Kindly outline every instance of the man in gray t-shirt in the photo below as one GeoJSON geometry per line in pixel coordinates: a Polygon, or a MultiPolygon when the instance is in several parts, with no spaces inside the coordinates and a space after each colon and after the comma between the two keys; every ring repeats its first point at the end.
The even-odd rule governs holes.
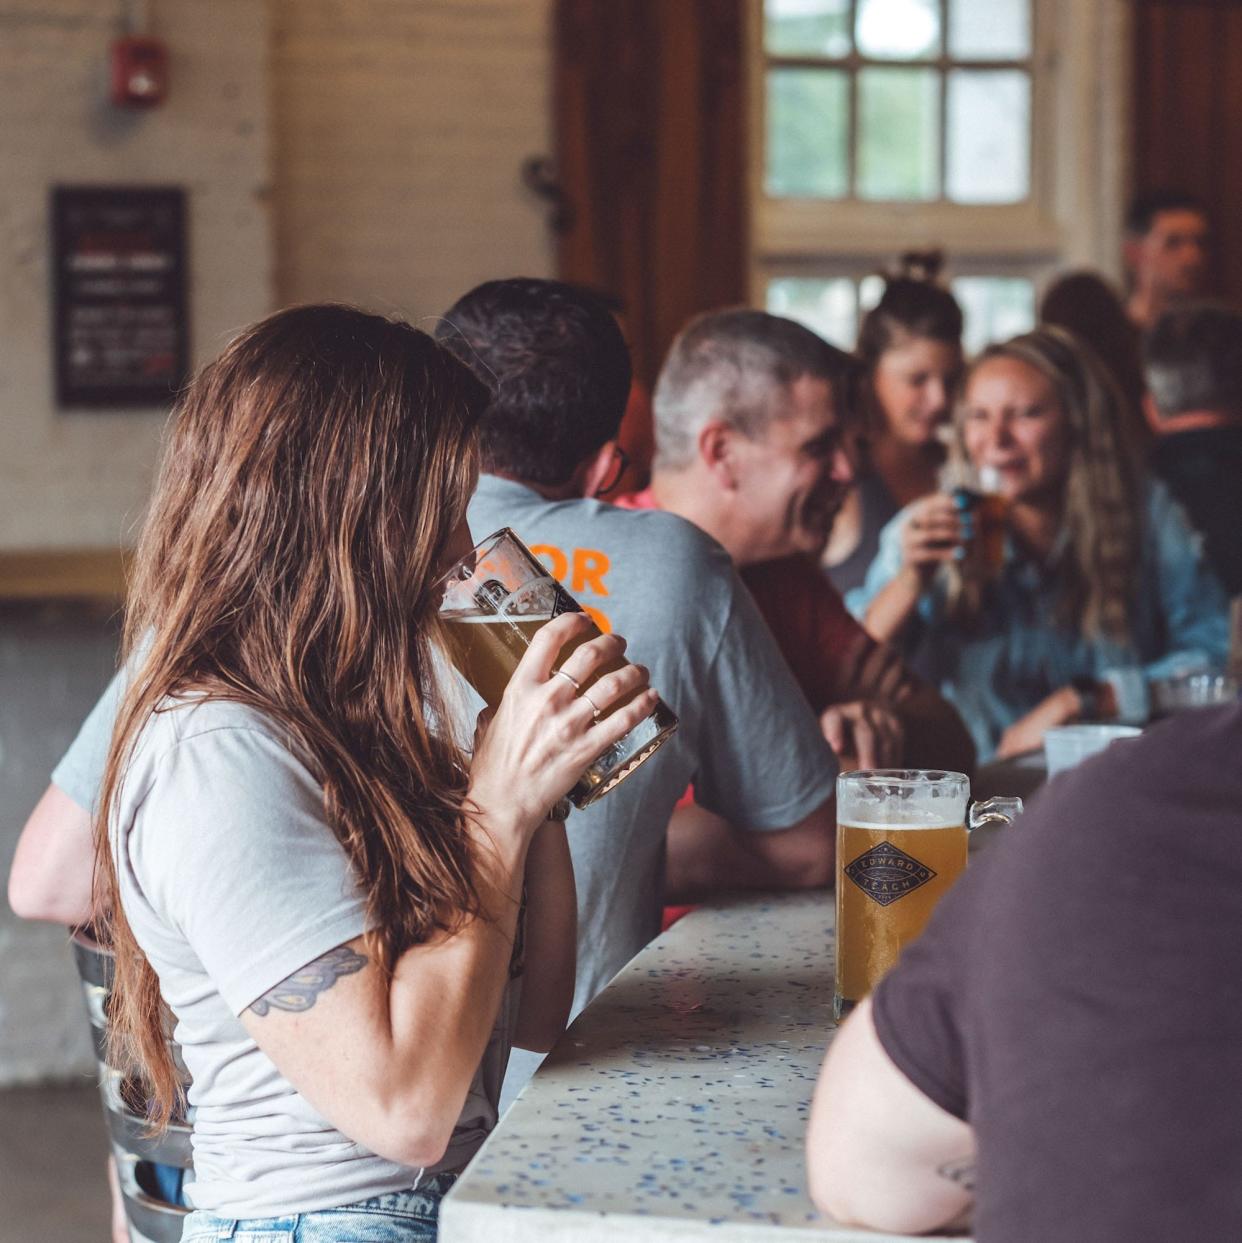
{"type": "MultiPolygon", "coordinates": [[[[693,525],[671,514],[622,510],[591,498],[606,492],[619,464],[615,440],[631,382],[628,350],[612,316],[591,297],[559,282],[529,279],[489,282],[468,293],[446,313],[437,336],[495,388],[482,428],[483,475],[467,517],[476,540],[509,525],[604,628],[626,636],[630,657],[650,667],[652,684],[681,719],[678,731],[645,765],[592,808],[572,814],[567,825],[578,890],[579,936],[575,1014],[658,932],[664,894],[736,887],[791,888],[830,883],[833,851],[832,795],[837,765],[802,694],[724,548],[693,525]],[[689,784],[699,805],[717,814],[706,827],[692,821],[669,828],[671,813],[689,784]]],[[[515,1051],[506,1085],[506,1099],[528,1077],[538,1059],[515,1051]]]]}

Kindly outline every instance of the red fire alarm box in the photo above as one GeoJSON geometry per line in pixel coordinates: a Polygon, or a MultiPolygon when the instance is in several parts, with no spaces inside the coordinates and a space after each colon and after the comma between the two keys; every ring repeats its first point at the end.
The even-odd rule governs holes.
{"type": "Polygon", "coordinates": [[[161,40],[143,36],[129,36],[117,40],[112,47],[112,102],[118,106],[133,107],[150,107],[161,103],[166,99],[168,84],[168,55],[166,46],[161,40]]]}

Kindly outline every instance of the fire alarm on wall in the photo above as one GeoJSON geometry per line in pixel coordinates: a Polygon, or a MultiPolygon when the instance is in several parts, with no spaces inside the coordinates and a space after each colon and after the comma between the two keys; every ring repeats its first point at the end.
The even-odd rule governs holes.
{"type": "Polygon", "coordinates": [[[115,41],[112,50],[112,102],[118,106],[131,107],[150,107],[162,103],[166,98],[168,83],[168,55],[166,46],[161,40],[144,36],[126,36],[115,41]]]}

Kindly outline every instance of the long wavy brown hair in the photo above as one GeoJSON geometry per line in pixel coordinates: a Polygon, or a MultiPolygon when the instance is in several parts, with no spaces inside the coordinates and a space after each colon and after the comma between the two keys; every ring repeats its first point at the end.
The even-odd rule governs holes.
{"type": "Polygon", "coordinates": [[[193,380],[173,415],[153,500],[136,552],[126,611],[124,648],[132,676],[116,722],[100,799],[96,838],[97,878],[117,967],[110,1022],[114,1054],[146,1079],[153,1125],[164,1126],[179,1102],[181,1083],[167,1044],[157,976],[138,946],[120,903],[114,853],[123,851],[124,825],[113,824],[128,758],[145,724],[170,698],[190,691],[249,705],[276,722],[322,785],[326,822],[345,850],[367,905],[369,951],[386,971],[404,950],[478,911],[473,862],[460,822],[467,775],[459,746],[435,725],[450,718],[433,673],[442,649],[434,588],[445,547],[463,516],[477,477],[476,429],[488,392],[468,370],[422,331],[350,308],[325,304],[281,311],[245,331],[193,380]]]}
{"type": "MultiPolygon", "coordinates": [[[[960,391],[964,395],[972,375],[982,364],[995,359],[1012,359],[1028,365],[1049,380],[1070,430],[1069,465],[1062,494],[1062,529],[1065,539],[1064,555],[1057,565],[1060,620],[1086,637],[1104,636],[1122,645],[1129,644],[1131,610],[1141,552],[1142,524],[1140,510],[1141,468],[1126,432],[1125,399],[1115,380],[1089,347],[1065,329],[1047,326],[987,347],[972,361],[960,391]]],[[[984,587],[956,565],[949,571],[951,611],[956,620],[969,625],[979,617],[984,587]]],[[[961,464],[966,458],[962,429],[963,400],[959,399],[951,454],[961,464]]]]}

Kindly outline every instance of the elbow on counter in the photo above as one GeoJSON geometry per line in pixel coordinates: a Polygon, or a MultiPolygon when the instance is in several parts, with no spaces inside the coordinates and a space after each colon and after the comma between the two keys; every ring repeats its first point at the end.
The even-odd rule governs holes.
{"type": "Polygon", "coordinates": [[[835,878],[835,812],[830,821],[812,826],[808,825],[789,831],[786,840],[780,844],[779,852],[769,856],[780,886],[790,890],[807,890],[831,887],[835,878]]]}
{"type": "Polygon", "coordinates": [[[860,1186],[856,1177],[847,1177],[844,1172],[812,1167],[808,1168],[810,1197],[816,1208],[839,1223],[891,1234],[915,1236],[958,1226],[955,1218],[946,1219],[940,1205],[924,1206],[894,1197],[889,1188],[860,1186]]]}

